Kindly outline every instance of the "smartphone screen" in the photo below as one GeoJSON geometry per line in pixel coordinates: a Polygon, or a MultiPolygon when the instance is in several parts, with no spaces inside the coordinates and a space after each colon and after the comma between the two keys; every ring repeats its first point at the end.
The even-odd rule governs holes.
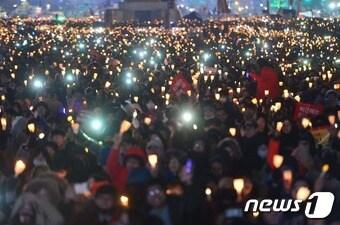
{"type": "Polygon", "coordinates": [[[86,182],[82,183],[80,183],[74,184],[74,189],[76,194],[83,194],[89,192],[88,183],[86,182]]]}

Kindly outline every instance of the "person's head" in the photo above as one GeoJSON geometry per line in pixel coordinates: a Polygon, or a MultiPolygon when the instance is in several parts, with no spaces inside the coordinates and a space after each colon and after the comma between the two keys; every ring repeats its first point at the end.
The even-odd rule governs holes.
{"type": "Polygon", "coordinates": [[[223,176],[224,172],[224,168],[222,160],[218,159],[218,156],[217,156],[211,160],[210,166],[211,174],[215,177],[217,178],[223,176]]]}
{"type": "Polygon", "coordinates": [[[235,139],[227,138],[226,138],[219,142],[218,146],[217,146],[220,151],[226,151],[231,159],[238,159],[242,157],[242,151],[238,143],[235,139]]]}
{"type": "Polygon", "coordinates": [[[23,204],[19,211],[19,220],[20,224],[25,225],[31,225],[35,224],[35,215],[33,207],[28,203],[24,203],[26,204],[23,204]]]}
{"type": "Polygon", "coordinates": [[[168,150],[168,151],[165,157],[166,157],[167,169],[174,174],[178,174],[181,168],[184,163],[185,157],[185,155],[182,150],[168,150]]]}
{"type": "Polygon", "coordinates": [[[338,100],[338,96],[337,92],[334,91],[334,90],[330,90],[326,92],[325,97],[325,105],[329,107],[335,107],[337,104],[338,100]]]}
{"type": "Polygon", "coordinates": [[[181,166],[180,160],[176,157],[171,157],[168,164],[168,168],[171,172],[176,174],[180,170],[181,166]]]}
{"type": "Polygon", "coordinates": [[[163,207],[166,201],[166,196],[164,191],[162,187],[158,184],[151,184],[147,189],[147,201],[149,205],[153,208],[158,208],[163,207]]]}
{"type": "Polygon", "coordinates": [[[204,152],[205,150],[205,145],[203,140],[202,139],[199,139],[195,140],[192,148],[193,152],[200,153],[204,152]]]}
{"type": "Polygon", "coordinates": [[[58,150],[58,145],[54,142],[48,142],[45,146],[45,151],[50,159],[52,159],[55,155],[58,150]]]}
{"type": "Polygon", "coordinates": [[[216,116],[218,120],[222,122],[226,120],[228,117],[227,111],[222,107],[218,107],[216,112],[216,116]]]}
{"type": "Polygon", "coordinates": [[[205,105],[203,107],[203,114],[204,120],[210,120],[215,118],[216,112],[215,107],[214,109],[213,105],[209,104],[205,105]]]}
{"type": "Polygon", "coordinates": [[[39,102],[35,107],[34,114],[37,116],[45,118],[49,113],[49,110],[47,104],[43,102],[39,102]]]}
{"type": "Polygon", "coordinates": [[[56,130],[52,131],[52,136],[51,134],[52,142],[54,142],[59,148],[63,148],[65,145],[67,140],[66,135],[66,133],[64,131],[60,130],[56,130]]]}
{"type": "Polygon", "coordinates": [[[117,203],[117,193],[115,189],[112,185],[108,184],[104,184],[101,188],[100,186],[96,191],[94,195],[94,200],[93,198],[96,207],[101,211],[104,212],[110,212],[116,207],[117,203]]]}
{"type": "Polygon", "coordinates": [[[283,124],[282,131],[284,134],[288,134],[292,131],[293,127],[292,122],[289,120],[285,120],[283,124]]]}
{"type": "Polygon", "coordinates": [[[249,121],[247,121],[244,126],[244,134],[246,138],[250,138],[254,136],[255,135],[257,131],[257,127],[256,123],[249,121]]]}
{"type": "Polygon", "coordinates": [[[161,157],[163,156],[164,146],[162,141],[160,137],[155,134],[153,135],[152,135],[149,141],[146,146],[146,151],[147,155],[154,154],[159,155],[157,156],[161,157]]]}
{"type": "Polygon", "coordinates": [[[257,121],[257,127],[259,132],[265,132],[267,124],[266,119],[267,118],[263,115],[262,115],[258,117],[256,123],[257,121]]]}
{"type": "Polygon", "coordinates": [[[146,161],[146,156],[144,150],[137,146],[132,146],[128,149],[127,150],[125,156],[125,166],[128,171],[129,172],[131,172],[133,170],[144,166],[146,161]]]}

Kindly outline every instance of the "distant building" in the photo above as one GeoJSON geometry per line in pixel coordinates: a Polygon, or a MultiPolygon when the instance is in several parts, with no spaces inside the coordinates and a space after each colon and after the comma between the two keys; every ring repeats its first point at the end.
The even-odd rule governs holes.
{"type": "Polygon", "coordinates": [[[117,4],[113,7],[106,9],[105,16],[105,20],[108,25],[110,25],[114,22],[134,21],[141,22],[156,20],[156,19],[165,21],[165,23],[169,23],[171,21],[177,21],[179,18],[179,14],[175,6],[175,0],[169,0],[165,1],[157,0],[125,0],[125,1],[117,4]]]}

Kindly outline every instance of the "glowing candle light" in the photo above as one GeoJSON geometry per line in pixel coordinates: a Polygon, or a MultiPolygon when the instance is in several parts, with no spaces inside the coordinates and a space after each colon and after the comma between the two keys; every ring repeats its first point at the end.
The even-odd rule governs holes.
{"type": "Polygon", "coordinates": [[[17,160],[15,164],[14,173],[15,171],[15,176],[17,176],[24,172],[24,171],[26,168],[26,164],[21,160],[17,160]]]}
{"type": "Polygon", "coordinates": [[[305,129],[312,126],[312,125],[311,121],[307,118],[302,118],[301,124],[304,129],[305,127],[305,129]]]}
{"type": "Polygon", "coordinates": [[[27,126],[28,129],[30,133],[34,133],[36,128],[35,129],[35,124],[33,123],[29,123],[27,126]]]}
{"type": "Polygon", "coordinates": [[[129,198],[127,196],[123,195],[121,196],[120,197],[120,202],[123,207],[127,208],[129,205],[129,198]]]}
{"type": "Polygon", "coordinates": [[[2,117],[0,123],[1,121],[1,126],[3,131],[5,131],[7,128],[7,119],[4,117],[2,117]]]}
{"type": "Polygon", "coordinates": [[[283,127],[283,122],[280,121],[276,123],[276,129],[278,132],[282,132],[281,131],[283,127]]]}
{"type": "Polygon", "coordinates": [[[120,126],[120,133],[122,134],[128,130],[130,129],[131,125],[131,123],[129,121],[126,120],[122,121],[122,122],[120,126]]]}
{"type": "Polygon", "coordinates": [[[309,188],[304,186],[300,187],[297,191],[296,195],[296,199],[304,201],[310,196],[311,192],[309,188]]]}
{"type": "Polygon", "coordinates": [[[282,164],[284,160],[284,157],[281,155],[275,154],[273,158],[273,164],[276,169],[281,167],[282,164]]]}
{"type": "Polygon", "coordinates": [[[268,91],[270,90],[265,90],[264,92],[265,96],[268,96],[270,92],[268,91]]]}
{"type": "Polygon", "coordinates": [[[146,125],[150,125],[152,121],[150,117],[146,117],[144,118],[144,122],[146,125]]]}
{"type": "Polygon", "coordinates": [[[237,129],[232,127],[233,128],[229,128],[229,133],[232,134],[230,135],[234,137],[235,135],[236,137],[237,129]]]}
{"type": "Polygon", "coordinates": [[[244,179],[242,178],[236,178],[238,179],[234,179],[233,182],[233,186],[237,193],[237,194],[241,194],[243,190],[244,186],[244,179]]]}
{"type": "Polygon", "coordinates": [[[148,156],[148,161],[152,169],[155,169],[157,165],[158,161],[158,156],[155,154],[151,154],[149,155],[148,156]]]}

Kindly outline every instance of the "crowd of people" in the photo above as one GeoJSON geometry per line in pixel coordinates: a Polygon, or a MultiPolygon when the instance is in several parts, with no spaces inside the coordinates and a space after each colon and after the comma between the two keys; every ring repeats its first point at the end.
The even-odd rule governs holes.
{"type": "Polygon", "coordinates": [[[192,21],[183,19],[168,29],[164,29],[160,21],[143,25],[125,24],[108,28],[101,27],[93,18],[66,21],[62,24],[49,19],[16,18],[0,21],[0,224],[9,225],[340,225],[340,133],[339,129],[340,47],[340,20],[331,18],[315,19],[285,19],[266,16],[207,21],[192,21]],[[248,199],[299,199],[305,206],[312,192],[326,191],[335,194],[335,200],[331,214],[325,219],[307,219],[304,208],[297,212],[275,212],[243,211],[248,199]]]}

